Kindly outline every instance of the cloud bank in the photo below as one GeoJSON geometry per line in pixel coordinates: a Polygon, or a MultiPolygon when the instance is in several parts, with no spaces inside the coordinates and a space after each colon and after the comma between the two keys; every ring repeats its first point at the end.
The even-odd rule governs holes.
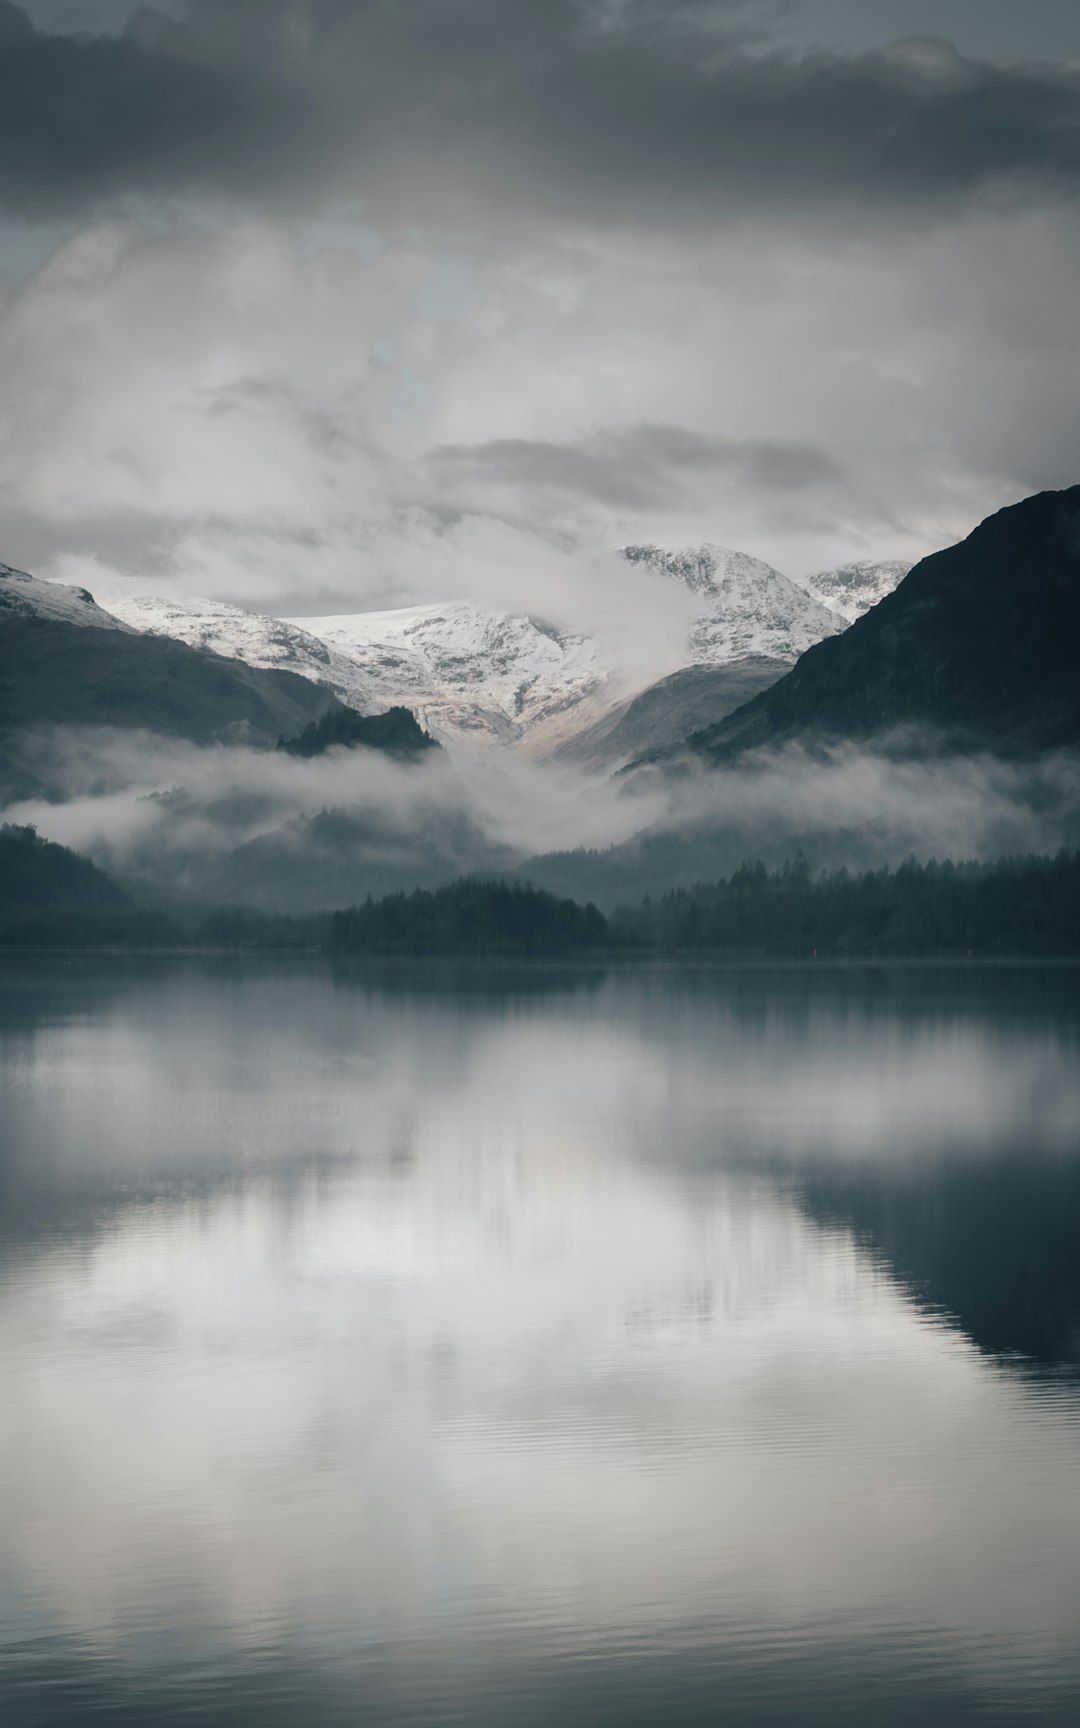
{"type": "Polygon", "coordinates": [[[0,2],[0,359],[7,383],[0,418],[0,557],[70,581],[126,580],[298,614],[459,597],[553,614],[589,582],[579,566],[627,541],[734,543],[795,574],[862,555],[913,558],[963,535],[983,514],[1028,492],[1074,482],[1080,431],[1073,319],[1080,282],[1080,70],[1046,4],[1030,28],[1045,57],[1003,53],[982,7],[957,1],[950,14],[968,48],[930,37],[889,40],[895,7],[785,4],[620,0],[204,0],[161,8],[0,2]]]}
{"type": "Polygon", "coordinates": [[[10,0],[0,8],[0,161],[0,197],[10,210],[84,210],[117,195],[221,194],[297,205],[314,185],[359,191],[376,213],[469,211],[475,203],[610,221],[693,222],[733,208],[938,207],[975,193],[1074,194],[1080,179],[1080,74],[1070,64],[998,64],[966,58],[947,42],[924,37],[864,54],[746,52],[761,39],[754,8],[743,5],[598,4],[593,0],[329,0],[203,0],[179,19],[140,9],[118,35],[70,36],[40,31],[10,0]]]}

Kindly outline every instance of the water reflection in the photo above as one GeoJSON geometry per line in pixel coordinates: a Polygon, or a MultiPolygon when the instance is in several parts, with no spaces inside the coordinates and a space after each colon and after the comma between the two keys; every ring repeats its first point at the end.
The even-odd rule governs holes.
{"type": "Polygon", "coordinates": [[[800,1187],[800,1198],[811,1216],[850,1227],[860,1242],[874,1249],[918,1302],[952,1319],[984,1352],[1076,1375],[1080,1364],[1080,1161],[1033,1156],[941,1167],[928,1174],[904,1169],[820,1174],[800,1187]]]}
{"type": "Polygon", "coordinates": [[[707,1721],[860,1722],[1071,1720],[1080,1701],[1080,1407],[1070,1382],[1032,1382],[1014,1353],[1060,1364],[1075,1361],[1080,1090],[1075,974],[684,971],[412,976],[221,964],[9,972],[1,997],[0,1471],[7,1581],[0,1599],[4,1721],[298,1721],[707,1721]]]}

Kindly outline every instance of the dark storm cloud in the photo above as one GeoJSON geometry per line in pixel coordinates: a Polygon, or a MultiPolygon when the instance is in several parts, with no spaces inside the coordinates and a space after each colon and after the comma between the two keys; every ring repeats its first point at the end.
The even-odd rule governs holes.
{"type": "Polygon", "coordinates": [[[9,209],[37,213],[74,210],[129,194],[206,193],[296,202],[313,186],[366,197],[374,214],[403,207],[453,218],[477,207],[528,214],[546,209],[622,221],[766,206],[844,205],[922,206],[1000,187],[1073,193],[1080,184],[1080,72],[1067,66],[991,64],[963,59],[945,43],[921,42],[853,58],[742,51],[732,31],[748,37],[769,8],[731,5],[604,6],[567,0],[203,0],[182,20],[139,11],[119,36],[40,34],[9,0],[0,0],[0,198],[9,209]]]}
{"type": "Polygon", "coordinates": [[[433,452],[429,461],[436,475],[442,479],[580,495],[614,507],[664,508],[676,504],[684,495],[686,477],[726,472],[757,491],[775,492],[791,491],[841,477],[836,464],[822,451],[810,445],[778,440],[737,440],[676,426],[642,424],[617,431],[605,431],[568,444],[534,439],[501,439],[474,446],[445,446],[433,452]]]}
{"type": "MultiPolygon", "coordinates": [[[[170,52],[161,35],[164,20],[136,20],[123,35],[77,36],[39,33],[12,0],[0,0],[0,201],[7,210],[22,216],[51,216],[129,194],[217,187],[225,193],[252,186],[249,158],[271,137],[273,93],[252,65],[244,69],[216,62],[205,54],[170,52]]],[[[296,105],[290,116],[280,104],[283,124],[298,133],[305,126],[305,104],[296,105]]]]}

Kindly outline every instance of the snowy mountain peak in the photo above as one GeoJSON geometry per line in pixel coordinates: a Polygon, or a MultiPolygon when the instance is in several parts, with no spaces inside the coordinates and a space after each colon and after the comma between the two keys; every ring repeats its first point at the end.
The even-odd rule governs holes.
{"type": "Polygon", "coordinates": [[[630,545],[622,548],[622,556],[632,563],[643,563],[681,583],[693,593],[733,592],[741,581],[775,578],[785,582],[780,573],[763,561],[741,551],[706,542],[699,547],[666,549],[650,544],[630,545]]]}
{"type": "Polygon", "coordinates": [[[87,589],[47,582],[5,564],[0,564],[0,614],[39,618],[83,627],[126,631],[128,627],[98,605],[87,589]]]}
{"type": "Polygon", "coordinates": [[[467,601],[315,618],[274,618],[216,600],[179,601],[119,589],[108,593],[108,605],[129,625],[146,633],[172,637],[195,647],[262,668],[286,669],[329,687],[349,705],[367,714],[403,704],[441,741],[518,743],[547,726],[558,730],[560,717],[603,690],[607,676],[595,644],[543,621],[484,609],[467,601]]]}
{"type": "Polygon", "coordinates": [[[595,642],[526,616],[491,611],[466,600],[443,604],[292,620],[361,668],[381,703],[400,702],[410,707],[427,728],[442,738],[479,738],[515,743],[601,690],[608,675],[595,642]]]}
{"type": "Polygon", "coordinates": [[[850,623],[869,610],[898,586],[912,567],[910,562],[895,560],[863,560],[850,562],[835,568],[814,573],[804,578],[801,584],[809,594],[850,623]]]}
{"type": "Polygon", "coordinates": [[[739,551],[707,543],[699,547],[668,550],[649,545],[623,547],[622,555],[632,562],[644,564],[685,586],[701,603],[688,639],[688,664],[719,665],[749,656],[792,661],[816,642],[845,628],[837,613],[762,560],[739,551]]]}

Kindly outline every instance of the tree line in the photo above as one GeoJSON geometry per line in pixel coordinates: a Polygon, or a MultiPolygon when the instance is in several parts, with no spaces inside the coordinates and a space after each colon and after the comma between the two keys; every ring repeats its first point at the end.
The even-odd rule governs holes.
{"type": "Polygon", "coordinates": [[[0,946],[24,949],[177,949],[249,951],[310,950],[355,957],[502,956],[543,957],[585,952],[725,955],[745,958],[976,956],[1080,956],[1080,851],[1060,851],[1056,856],[1002,859],[995,863],[908,862],[896,868],[853,873],[843,869],[815,876],[802,854],[770,873],[761,862],[743,864],[732,876],[616,908],[610,915],[514,879],[464,878],[441,888],[374,898],[335,913],[291,917],[242,907],[179,911],[141,907],[85,858],[39,838],[32,828],[0,828],[0,946]]]}
{"type": "Polygon", "coordinates": [[[438,890],[399,893],[333,914],[329,942],[331,952],[349,955],[380,956],[402,955],[415,956],[544,956],[603,947],[607,939],[607,922],[593,904],[583,906],[522,883],[465,879],[438,890]]]}
{"type": "Polygon", "coordinates": [[[617,908],[607,919],[597,910],[528,886],[466,880],[439,890],[394,895],[332,916],[328,947],[339,954],[393,955],[569,952],[580,949],[761,958],[970,956],[1080,956],[1080,852],[1063,851],[1054,856],[1005,859],[992,864],[908,861],[897,868],[855,873],[842,869],[815,877],[802,854],[770,873],[761,862],[745,864],[730,877],[617,908]]]}
{"type": "Polygon", "coordinates": [[[1061,851],[1054,857],[1022,857],[988,864],[908,861],[897,868],[855,873],[842,869],[814,877],[802,855],[770,874],[761,863],[745,864],[728,879],[675,891],[636,906],[618,908],[609,920],[608,937],[614,946],[685,952],[726,952],[767,957],[821,956],[846,957],[953,955],[1010,956],[1066,956],[1080,954],[1080,852],[1061,851]]]}

